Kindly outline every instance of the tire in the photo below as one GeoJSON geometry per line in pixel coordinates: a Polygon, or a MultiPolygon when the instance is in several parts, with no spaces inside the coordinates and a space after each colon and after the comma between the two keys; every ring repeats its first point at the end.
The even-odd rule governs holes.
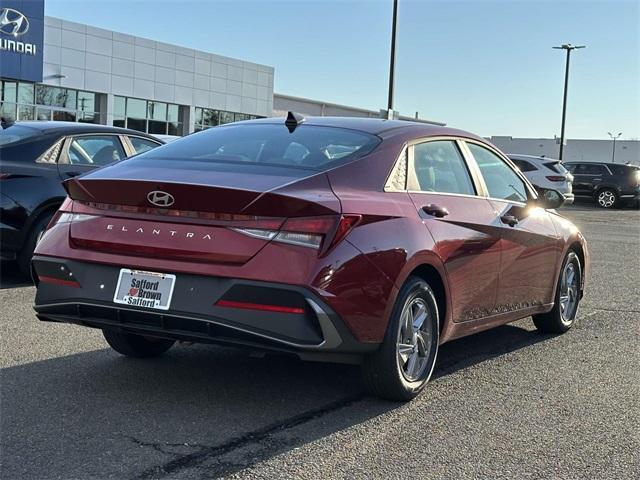
{"type": "Polygon", "coordinates": [[[362,367],[364,385],[371,394],[393,401],[408,401],[416,397],[424,388],[431,376],[435,365],[439,342],[439,320],[437,303],[433,291],[425,281],[417,277],[410,277],[403,286],[395,303],[383,342],[377,351],[365,357],[362,367]],[[410,325],[406,322],[409,309],[414,320],[410,325]],[[405,346],[401,353],[400,343],[405,346]],[[420,317],[424,317],[421,323],[420,317]]]}
{"type": "Polygon", "coordinates": [[[112,349],[125,356],[137,358],[147,358],[156,357],[162,354],[171,348],[175,342],[174,340],[152,338],[134,334],[109,330],[103,330],[103,334],[105,339],[112,349]]]}
{"type": "Polygon", "coordinates": [[[595,200],[597,205],[602,208],[613,208],[618,205],[619,201],[619,196],[615,190],[608,188],[604,188],[597,192],[595,200]]]}
{"type": "Polygon", "coordinates": [[[580,300],[580,295],[582,276],[581,264],[579,258],[575,252],[570,250],[564,260],[557,283],[554,307],[550,312],[533,316],[533,321],[538,330],[543,333],[554,333],[559,334],[568,331],[575,323],[580,300]],[[572,270],[575,283],[567,288],[567,280],[568,270],[572,270]],[[562,300],[568,296],[568,299],[566,303],[562,300]]]}
{"type": "Polygon", "coordinates": [[[45,212],[38,217],[28,233],[25,243],[17,258],[18,266],[21,273],[25,276],[30,277],[31,275],[31,259],[40,236],[45,230],[48,224],[53,216],[53,212],[45,212]]]}

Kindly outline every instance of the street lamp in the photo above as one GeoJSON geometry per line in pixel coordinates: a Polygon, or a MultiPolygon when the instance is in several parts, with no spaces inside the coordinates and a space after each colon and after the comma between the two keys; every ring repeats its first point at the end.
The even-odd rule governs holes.
{"type": "Polygon", "coordinates": [[[395,62],[396,29],[397,20],[398,0],[394,0],[393,9],[392,29],[391,48],[390,57],[389,80],[388,102],[387,109],[387,118],[389,119],[393,118],[393,106],[394,84],[395,62]]]}
{"type": "Polygon", "coordinates": [[[612,163],[615,163],[615,143],[618,137],[619,138],[622,134],[622,132],[620,132],[616,135],[614,136],[611,132],[607,132],[610,137],[613,141],[612,158],[612,163]]]}
{"type": "Polygon", "coordinates": [[[560,139],[559,160],[563,160],[563,153],[565,130],[566,108],[567,102],[568,80],[569,74],[570,54],[573,49],[581,49],[587,47],[583,45],[578,46],[570,44],[563,44],[563,45],[551,48],[557,49],[561,49],[566,50],[566,59],[565,78],[564,85],[563,108],[562,112],[561,135],[560,139]]]}

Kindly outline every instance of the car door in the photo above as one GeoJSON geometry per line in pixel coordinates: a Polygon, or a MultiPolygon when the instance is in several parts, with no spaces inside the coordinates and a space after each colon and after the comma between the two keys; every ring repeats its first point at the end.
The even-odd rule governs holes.
{"type": "Polygon", "coordinates": [[[62,152],[58,161],[58,171],[62,181],[70,178],[119,160],[126,158],[126,153],[120,138],[118,134],[83,134],[69,137],[65,140],[62,152]]]}
{"type": "Polygon", "coordinates": [[[574,177],[573,184],[573,191],[575,196],[592,197],[593,195],[595,186],[601,182],[603,177],[609,174],[608,170],[603,164],[589,163],[573,163],[570,170],[574,177]]]}
{"type": "Polygon", "coordinates": [[[407,187],[411,198],[426,227],[424,235],[431,235],[436,243],[436,250],[442,260],[448,276],[451,299],[453,321],[458,322],[483,318],[493,313],[497,293],[500,262],[500,237],[492,226],[497,221],[494,209],[487,199],[479,196],[472,174],[466,163],[457,139],[444,138],[418,142],[408,147],[407,187]]]}
{"type": "Polygon", "coordinates": [[[466,140],[466,148],[475,161],[491,204],[499,221],[496,235],[501,237],[501,256],[498,294],[495,308],[497,313],[513,313],[516,319],[518,311],[552,302],[554,288],[556,281],[556,267],[562,247],[562,242],[557,234],[549,211],[526,204],[532,194],[526,183],[506,159],[486,145],[466,140]]]}

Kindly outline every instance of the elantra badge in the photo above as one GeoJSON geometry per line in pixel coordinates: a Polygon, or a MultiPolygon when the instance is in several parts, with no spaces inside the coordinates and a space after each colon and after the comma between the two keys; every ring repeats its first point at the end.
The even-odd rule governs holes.
{"type": "Polygon", "coordinates": [[[173,205],[175,200],[173,196],[167,192],[161,191],[150,191],[147,196],[148,201],[152,204],[161,207],[167,207],[173,205]]]}

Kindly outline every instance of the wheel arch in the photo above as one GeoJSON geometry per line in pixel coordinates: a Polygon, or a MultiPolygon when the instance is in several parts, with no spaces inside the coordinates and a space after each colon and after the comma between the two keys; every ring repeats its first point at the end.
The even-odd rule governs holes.
{"type": "Polygon", "coordinates": [[[422,263],[414,268],[407,277],[414,276],[422,279],[429,284],[435,295],[438,308],[439,318],[439,329],[441,335],[447,322],[448,302],[448,295],[444,280],[439,270],[434,265],[427,263],[422,263]]]}

